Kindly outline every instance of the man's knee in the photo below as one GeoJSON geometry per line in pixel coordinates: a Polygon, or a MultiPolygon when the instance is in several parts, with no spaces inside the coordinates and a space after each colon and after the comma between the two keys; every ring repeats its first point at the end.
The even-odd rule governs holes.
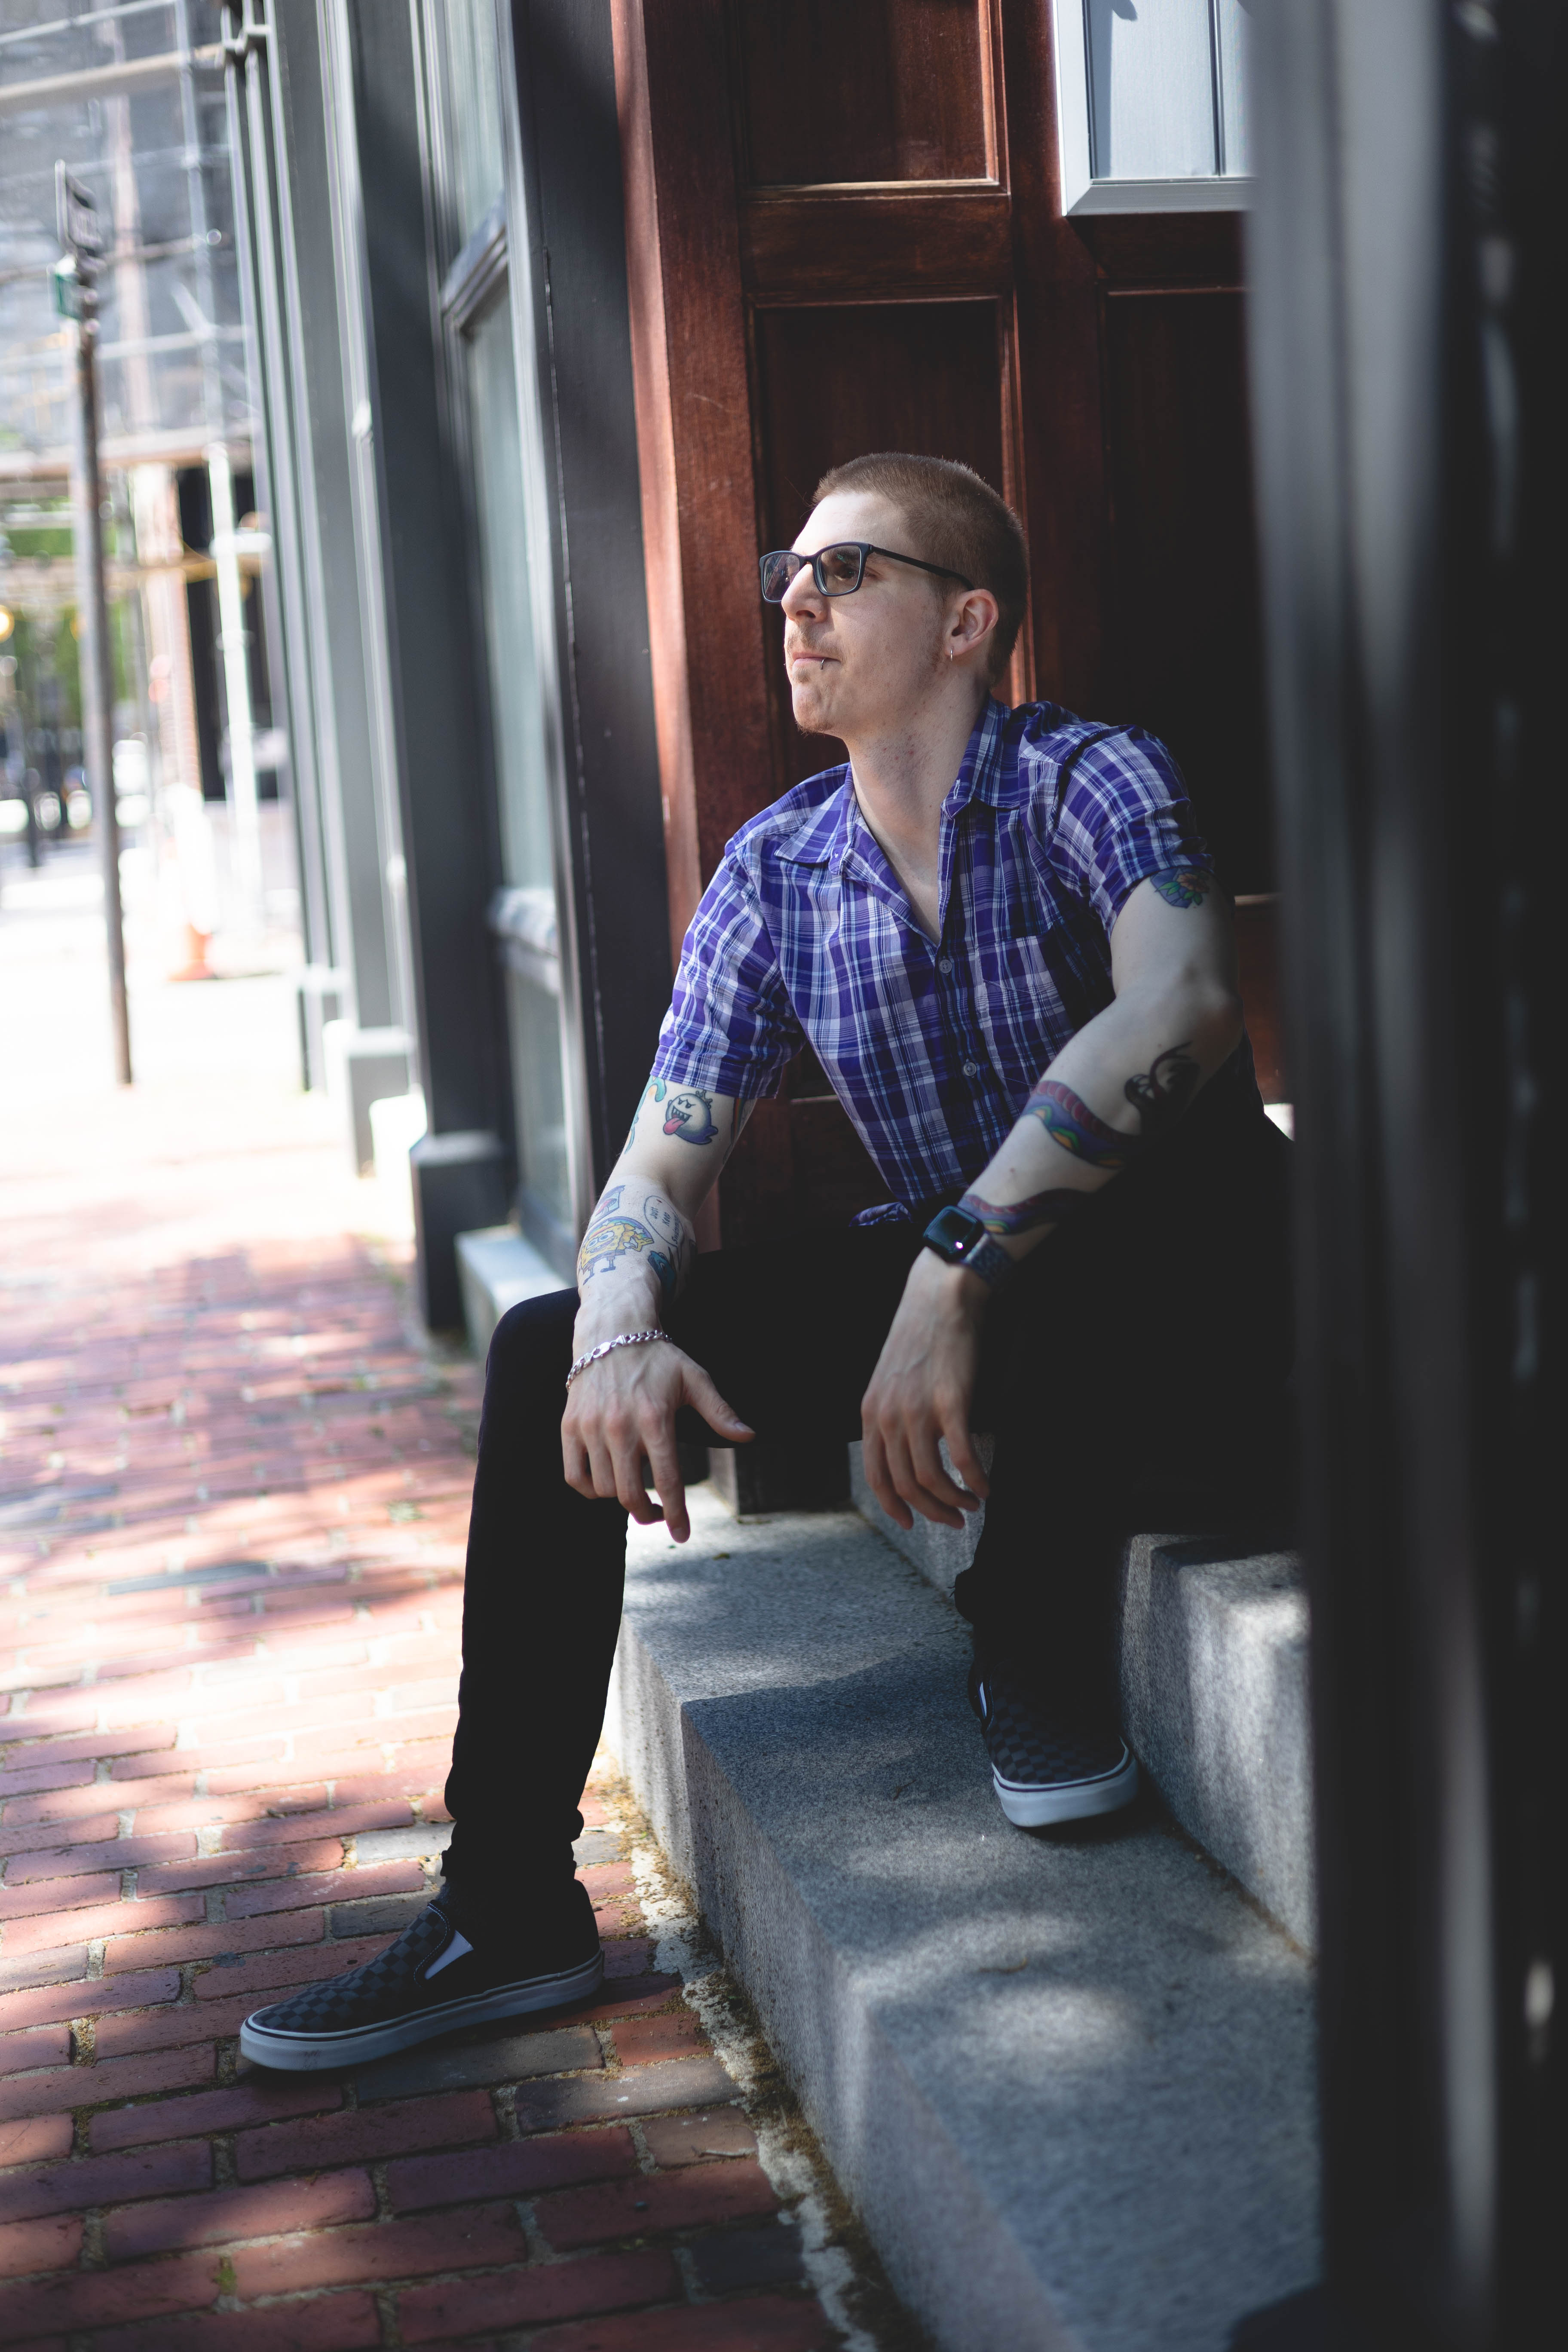
{"type": "Polygon", "coordinates": [[[531,1387],[545,1380],[563,1381],[570,1360],[572,1335],[579,1303],[576,1290],[563,1290],[519,1302],[503,1314],[495,1327],[486,1360],[487,1388],[531,1387]]]}

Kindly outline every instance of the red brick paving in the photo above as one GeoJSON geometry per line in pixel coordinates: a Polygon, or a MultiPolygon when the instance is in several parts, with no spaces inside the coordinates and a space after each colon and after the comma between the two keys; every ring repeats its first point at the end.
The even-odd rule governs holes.
{"type": "Polygon", "coordinates": [[[426,1865],[355,1855],[364,1832],[438,1821],[454,1698],[476,1369],[435,1358],[409,1335],[399,1244],[352,1237],[357,1196],[317,1106],[210,1069],[203,1079],[70,1097],[14,1162],[5,1190],[0,1390],[0,2343],[46,2352],[330,2352],[385,2345],[530,2344],[542,2352],[823,2352],[837,2340],[812,2296],[778,2286],[795,2259],[730,2084],[671,1979],[657,1978],[627,1865],[602,1861],[584,1871],[609,1944],[606,1990],[594,2004],[510,2035],[505,2060],[449,2042],[384,2099],[338,2077],[270,2077],[237,2059],[237,2029],[250,2007],[372,1956],[426,1893],[426,1865]]]}

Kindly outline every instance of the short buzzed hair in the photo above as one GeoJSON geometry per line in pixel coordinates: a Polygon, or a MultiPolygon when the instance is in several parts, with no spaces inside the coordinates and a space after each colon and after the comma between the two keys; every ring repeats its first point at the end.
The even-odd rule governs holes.
{"type": "Polygon", "coordinates": [[[838,491],[880,495],[897,507],[910,528],[914,542],[906,551],[959,573],[994,594],[1000,610],[987,669],[988,682],[994,686],[1007,666],[1025,615],[1028,584],[1027,551],[1020,522],[1004,499],[971,467],[956,461],[888,451],[862,456],[829,469],[816,486],[813,506],[838,491]]]}

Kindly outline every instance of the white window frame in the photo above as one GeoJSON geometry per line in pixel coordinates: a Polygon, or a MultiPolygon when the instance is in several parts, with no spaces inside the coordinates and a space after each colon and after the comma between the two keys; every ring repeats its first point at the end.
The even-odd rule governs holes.
{"type": "Polygon", "coordinates": [[[1054,18],[1058,142],[1062,210],[1065,215],[1244,211],[1250,205],[1252,181],[1242,174],[1214,174],[1151,179],[1095,179],[1092,173],[1089,80],[1083,0],[1055,0],[1054,18]]]}

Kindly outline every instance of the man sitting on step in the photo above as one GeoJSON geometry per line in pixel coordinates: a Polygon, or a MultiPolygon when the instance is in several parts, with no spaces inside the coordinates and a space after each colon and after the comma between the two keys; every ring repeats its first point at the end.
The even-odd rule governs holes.
{"type": "Polygon", "coordinates": [[[652,1075],[581,1247],[578,1289],[517,1306],[500,1322],[489,1354],[468,1555],[459,1723],[447,1797],[455,1822],[442,1895],[379,1959],[252,2017],[241,2038],[252,2060],[298,2069],[371,2057],[457,2025],[565,2002],[592,1991],[603,1966],[590,1901],[573,1873],[579,1800],[599,1734],[621,1609],[626,1516],[689,1536],[677,1442],[864,1440],[865,1474],[882,1507],[905,1529],[916,1514],[953,1529],[986,1497],[983,1537],[954,1596],[975,1637],[970,1694],[1003,1812],[1026,1829],[1072,1822],[1128,1804],[1138,1769],[1120,1735],[1113,1643],[1118,1553],[1149,1464],[1234,1464],[1283,1378],[1289,1344],[1284,1196],[1288,1146],[1263,1113],[1242,1024],[1230,913],[1169,753],[1134,726],[1093,725],[1050,703],[1007,709],[994,698],[1026,610],[1026,551],[1010,509],[965,467],[880,455],[830,472],[795,547],[763,559],[762,594],[783,608],[784,660],[798,727],[843,740],[851,756],[752,817],[733,838],[689,929],[652,1075]],[[884,1176],[890,1201],[849,1226],[699,1256],[695,1221],[754,1104],[810,1046],[884,1176]],[[970,1432],[995,1433],[989,1479],[970,1432]]]}

